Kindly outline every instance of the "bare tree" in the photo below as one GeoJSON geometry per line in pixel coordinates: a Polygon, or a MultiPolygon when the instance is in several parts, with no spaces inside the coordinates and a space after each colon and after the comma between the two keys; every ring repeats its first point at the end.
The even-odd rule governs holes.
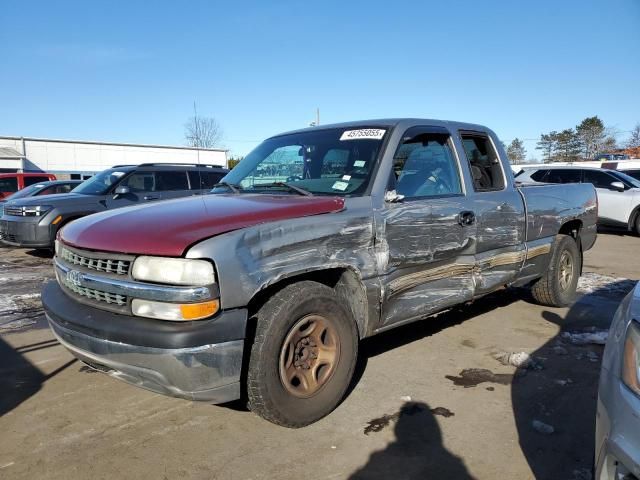
{"type": "Polygon", "coordinates": [[[625,145],[629,148],[636,148],[640,147],[640,123],[638,123],[631,132],[631,133],[630,137],[625,145]]]}
{"type": "Polygon", "coordinates": [[[194,103],[194,115],[188,119],[184,126],[185,130],[185,138],[190,146],[198,148],[213,148],[218,145],[221,140],[223,135],[223,131],[220,124],[215,118],[209,117],[202,117],[198,115],[194,103]]]}

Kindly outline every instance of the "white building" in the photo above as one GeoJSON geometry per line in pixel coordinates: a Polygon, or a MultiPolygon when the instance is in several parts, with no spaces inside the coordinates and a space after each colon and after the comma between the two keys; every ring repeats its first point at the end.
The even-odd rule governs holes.
{"type": "Polygon", "coordinates": [[[226,149],[199,149],[190,147],[82,141],[0,136],[0,172],[18,172],[43,171],[56,174],[60,178],[68,177],[82,179],[115,165],[150,163],[172,163],[203,164],[227,166],[226,149]]]}

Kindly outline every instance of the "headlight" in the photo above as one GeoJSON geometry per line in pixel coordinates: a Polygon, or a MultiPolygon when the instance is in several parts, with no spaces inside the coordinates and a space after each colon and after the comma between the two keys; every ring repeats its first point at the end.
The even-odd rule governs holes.
{"type": "Polygon", "coordinates": [[[41,205],[39,206],[24,206],[20,207],[23,216],[42,216],[46,214],[50,210],[54,207],[46,205],[41,205]]]}
{"type": "Polygon", "coordinates": [[[215,283],[215,276],[213,266],[211,263],[205,260],[140,256],[134,262],[132,272],[133,278],[137,280],[144,280],[157,283],[176,285],[201,286],[208,285],[215,283]]]}
{"type": "Polygon", "coordinates": [[[631,321],[628,327],[624,347],[622,374],[622,379],[626,386],[639,396],[640,394],[640,329],[636,321],[631,321]]]}

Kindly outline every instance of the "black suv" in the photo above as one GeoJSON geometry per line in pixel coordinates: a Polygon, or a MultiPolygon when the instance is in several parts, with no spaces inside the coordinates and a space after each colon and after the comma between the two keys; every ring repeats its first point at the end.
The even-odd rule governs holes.
{"type": "Polygon", "coordinates": [[[227,174],[228,170],[218,166],[206,165],[163,164],[150,163],[138,165],[118,165],[99,173],[77,186],[70,194],[46,195],[30,198],[22,198],[4,203],[4,213],[0,221],[0,242],[13,246],[48,249],[52,247],[57,231],[68,222],[96,212],[149,202],[201,194],[209,192],[218,181],[227,174]]]}

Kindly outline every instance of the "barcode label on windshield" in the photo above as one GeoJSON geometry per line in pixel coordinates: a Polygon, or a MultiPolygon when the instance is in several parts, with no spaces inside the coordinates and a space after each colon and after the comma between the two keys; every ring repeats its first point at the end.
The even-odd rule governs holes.
{"type": "Polygon", "coordinates": [[[387,130],[381,129],[360,129],[358,130],[351,130],[343,132],[340,138],[341,141],[349,140],[366,139],[382,139],[386,131],[387,130]]]}

